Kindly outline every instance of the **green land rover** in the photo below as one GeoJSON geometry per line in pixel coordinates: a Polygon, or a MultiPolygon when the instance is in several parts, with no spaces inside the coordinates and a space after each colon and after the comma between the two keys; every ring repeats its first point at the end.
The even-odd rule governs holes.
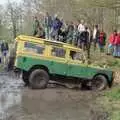
{"type": "MultiPolygon", "coordinates": [[[[72,78],[73,81],[76,80],[80,81],[80,83],[85,84],[89,84],[93,90],[102,90],[106,88],[111,86],[113,81],[113,73],[112,71],[108,69],[102,68],[88,64],[84,54],[82,50],[71,45],[65,43],[37,38],[29,36],[25,36],[21,35],[16,38],[16,54],[14,67],[22,71],[22,77],[23,81],[31,86],[31,88],[36,89],[42,89],[46,88],[48,84],[50,79],[60,78],[72,78]]],[[[65,80],[63,79],[59,79],[61,80],[61,82],[65,80]]]]}

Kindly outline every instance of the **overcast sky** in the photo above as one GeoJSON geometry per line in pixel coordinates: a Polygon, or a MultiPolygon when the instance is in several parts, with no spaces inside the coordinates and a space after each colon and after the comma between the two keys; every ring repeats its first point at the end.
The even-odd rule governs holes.
{"type": "MultiPolygon", "coordinates": [[[[0,0],[0,4],[4,4],[9,0],[0,0]]],[[[10,0],[11,2],[14,1],[20,2],[22,0],[10,0]]]]}

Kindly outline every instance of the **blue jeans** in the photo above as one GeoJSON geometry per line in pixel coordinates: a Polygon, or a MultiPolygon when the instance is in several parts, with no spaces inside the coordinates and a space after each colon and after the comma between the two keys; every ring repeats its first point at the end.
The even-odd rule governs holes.
{"type": "Polygon", "coordinates": [[[114,48],[113,56],[116,57],[120,57],[120,45],[115,45],[114,48]]]}
{"type": "Polygon", "coordinates": [[[111,44],[109,44],[108,47],[108,54],[113,54],[114,48],[115,47],[111,44]]]}

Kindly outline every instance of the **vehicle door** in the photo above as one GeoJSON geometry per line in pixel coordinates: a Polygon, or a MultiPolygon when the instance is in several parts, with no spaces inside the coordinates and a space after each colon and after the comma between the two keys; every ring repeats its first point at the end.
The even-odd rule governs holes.
{"type": "Polygon", "coordinates": [[[67,71],[67,66],[66,53],[66,49],[61,47],[56,46],[52,46],[51,53],[51,59],[50,57],[51,65],[52,73],[55,74],[62,75],[66,75],[67,71]]]}
{"type": "Polygon", "coordinates": [[[76,77],[84,78],[86,76],[87,70],[87,64],[85,62],[85,57],[83,53],[79,51],[79,52],[72,50],[71,50],[69,54],[68,67],[67,76],[76,77]]]}

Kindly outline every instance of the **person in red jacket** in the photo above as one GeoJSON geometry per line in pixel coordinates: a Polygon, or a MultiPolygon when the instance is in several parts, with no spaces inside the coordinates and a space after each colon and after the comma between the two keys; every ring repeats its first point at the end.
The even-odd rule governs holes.
{"type": "Polygon", "coordinates": [[[116,57],[120,57],[120,33],[118,34],[117,35],[114,42],[114,49],[113,56],[116,57]]]}
{"type": "Polygon", "coordinates": [[[99,39],[98,43],[99,41],[99,44],[100,52],[104,52],[104,48],[106,44],[106,34],[103,29],[102,29],[100,33],[99,39]]]}
{"type": "Polygon", "coordinates": [[[117,40],[118,35],[117,30],[113,30],[115,31],[110,35],[109,40],[108,53],[107,52],[108,55],[113,54],[115,42],[116,38],[117,40]]]}

